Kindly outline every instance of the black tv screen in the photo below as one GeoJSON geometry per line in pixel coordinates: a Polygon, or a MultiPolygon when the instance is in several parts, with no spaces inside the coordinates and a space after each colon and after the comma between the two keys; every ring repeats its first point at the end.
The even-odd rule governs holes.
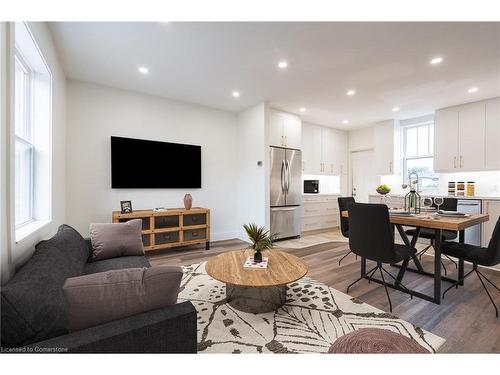
{"type": "Polygon", "coordinates": [[[111,136],[111,176],[112,188],[201,188],[201,146],[153,141],[111,136]]]}

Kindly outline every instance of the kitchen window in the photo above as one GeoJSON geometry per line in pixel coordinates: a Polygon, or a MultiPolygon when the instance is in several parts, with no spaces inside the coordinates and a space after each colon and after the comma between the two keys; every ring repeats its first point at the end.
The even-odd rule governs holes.
{"type": "Polygon", "coordinates": [[[425,122],[403,126],[404,172],[404,178],[406,183],[408,183],[408,177],[410,173],[416,173],[419,177],[419,186],[421,190],[433,190],[438,189],[439,182],[439,178],[438,174],[434,173],[433,164],[434,125],[433,121],[427,121],[425,122]]]}
{"type": "Polygon", "coordinates": [[[12,52],[13,68],[13,114],[14,168],[13,173],[15,238],[17,242],[28,236],[47,224],[51,221],[52,181],[51,169],[52,153],[51,141],[52,137],[52,75],[42,53],[37,44],[27,24],[22,22],[14,23],[15,47],[12,52]]]}

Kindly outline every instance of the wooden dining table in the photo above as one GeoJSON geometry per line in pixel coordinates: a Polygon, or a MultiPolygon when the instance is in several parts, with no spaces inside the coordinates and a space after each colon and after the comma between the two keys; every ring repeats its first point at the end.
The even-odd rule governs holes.
{"type": "MultiPolygon", "coordinates": [[[[408,216],[400,215],[390,212],[390,222],[398,231],[405,245],[414,249],[422,228],[426,228],[435,230],[434,252],[434,272],[428,272],[424,270],[421,263],[415,254],[403,261],[402,265],[392,264],[400,269],[394,284],[385,283],[386,286],[393,288],[437,304],[441,304],[441,281],[446,281],[455,283],[457,280],[441,276],[441,254],[442,232],[444,230],[454,231],[459,233],[459,242],[464,244],[465,234],[465,229],[485,222],[489,220],[489,214],[473,214],[462,217],[447,217],[433,214],[432,212],[425,212],[408,216]],[[433,295],[429,295],[413,290],[405,288],[400,285],[406,270],[434,278],[434,290],[433,295]],[[415,233],[410,240],[404,230],[403,226],[416,227],[415,233]],[[407,267],[410,260],[413,260],[416,268],[407,267]]],[[[361,263],[361,277],[366,278],[376,283],[384,284],[383,281],[367,276],[366,271],[366,258],[362,258],[361,263]]],[[[464,261],[459,258],[458,269],[458,280],[462,280],[464,273],[464,261]]],[[[348,217],[348,211],[342,211],[342,217],[348,217]]]]}

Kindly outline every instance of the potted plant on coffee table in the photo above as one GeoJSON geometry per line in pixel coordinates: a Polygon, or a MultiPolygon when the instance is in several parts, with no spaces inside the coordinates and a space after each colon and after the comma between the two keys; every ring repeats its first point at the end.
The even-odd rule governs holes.
{"type": "Polygon", "coordinates": [[[258,263],[262,262],[262,251],[267,249],[271,249],[274,245],[274,240],[276,239],[276,235],[271,235],[269,231],[264,227],[260,227],[253,223],[248,224],[244,224],[243,226],[246,232],[251,243],[251,249],[255,250],[254,257],[254,262],[258,263]]]}

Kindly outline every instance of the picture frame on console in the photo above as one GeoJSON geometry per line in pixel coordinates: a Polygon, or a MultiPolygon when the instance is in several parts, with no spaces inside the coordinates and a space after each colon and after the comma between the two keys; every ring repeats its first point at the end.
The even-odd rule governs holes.
{"type": "Polygon", "coordinates": [[[120,201],[121,211],[122,214],[127,213],[131,213],[133,212],[132,205],[131,201],[120,201]]]}

